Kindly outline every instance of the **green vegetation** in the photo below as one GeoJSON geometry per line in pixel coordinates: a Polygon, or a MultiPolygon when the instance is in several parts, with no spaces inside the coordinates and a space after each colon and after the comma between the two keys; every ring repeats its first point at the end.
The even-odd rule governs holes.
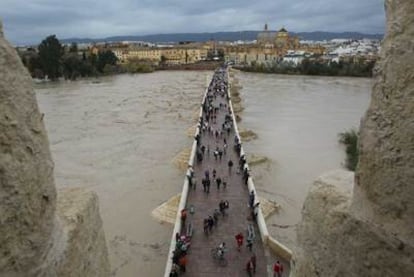
{"type": "Polygon", "coordinates": [[[153,65],[150,62],[137,59],[131,59],[133,60],[129,60],[129,62],[121,65],[118,71],[121,73],[150,73],[154,71],[155,70],[153,65]]]}
{"type": "Polygon", "coordinates": [[[56,36],[53,35],[48,37],[42,41],[38,48],[39,54],[39,60],[41,69],[46,76],[47,74],[49,78],[53,80],[60,77],[61,60],[64,53],[64,50],[56,36]]]}
{"type": "Polygon", "coordinates": [[[32,49],[23,53],[19,53],[24,65],[27,67],[32,77],[39,78],[44,78],[47,76],[49,79],[54,80],[60,77],[67,79],[75,80],[79,77],[84,77],[97,76],[103,74],[107,74],[118,73],[119,69],[117,65],[117,58],[111,50],[102,49],[97,54],[84,50],[85,51],[80,51],[75,43],[74,43],[68,47],[63,47],[55,35],[51,35],[43,40],[38,47],[38,51],[32,49]]]}
{"type": "Polygon", "coordinates": [[[354,172],[358,163],[359,154],[358,143],[358,136],[357,132],[353,129],[350,130],[339,134],[339,142],[345,146],[346,156],[346,162],[345,164],[346,168],[354,172]]]}
{"type": "Polygon", "coordinates": [[[250,66],[237,68],[243,71],[268,73],[287,74],[318,75],[325,76],[341,76],[364,77],[372,77],[372,72],[375,62],[371,61],[345,62],[346,61],[334,62],[324,62],[308,59],[304,59],[302,63],[298,65],[291,63],[285,63],[285,62],[269,64],[258,64],[254,63],[250,66]]]}

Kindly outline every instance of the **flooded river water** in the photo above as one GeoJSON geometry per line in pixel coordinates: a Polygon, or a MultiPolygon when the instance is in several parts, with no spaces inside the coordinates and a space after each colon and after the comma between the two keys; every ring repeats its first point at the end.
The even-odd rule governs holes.
{"type": "Polygon", "coordinates": [[[269,232],[276,238],[291,248],[295,248],[296,238],[296,225],[300,220],[300,214],[305,197],[310,186],[315,179],[324,172],[342,167],[345,158],[344,149],[338,142],[338,134],[352,128],[359,129],[359,122],[369,104],[372,79],[275,75],[240,73],[236,75],[242,88],[240,92],[244,108],[240,125],[255,132],[259,137],[255,140],[243,144],[246,152],[265,156],[269,159],[268,163],[253,167],[253,176],[256,187],[260,194],[281,205],[281,210],[267,220],[269,232]]]}
{"type": "MultiPolygon", "coordinates": [[[[45,120],[55,166],[55,177],[58,188],[80,186],[96,191],[99,196],[101,213],[109,249],[113,276],[160,276],[163,272],[173,226],[159,223],[150,216],[152,210],[182,189],[184,174],[172,164],[172,160],[182,149],[190,147],[193,140],[186,135],[187,129],[193,125],[207,81],[212,76],[212,72],[188,72],[170,71],[136,75],[124,75],[102,78],[97,82],[90,80],[41,85],[35,87],[41,112],[45,113],[45,120]]],[[[253,177],[260,195],[282,204],[282,210],[269,219],[269,232],[292,248],[295,242],[294,229],[300,218],[301,206],[309,186],[316,177],[327,170],[339,168],[343,162],[343,151],[337,140],[339,132],[358,126],[360,118],[368,105],[371,83],[370,79],[342,78],[329,78],[236,73],[242,87],[241,91],[244,109],[240,126],[258,133],[258,139],[243,144],[246,152],[267,156],[270,162],[253,167],[253,177]]]]}

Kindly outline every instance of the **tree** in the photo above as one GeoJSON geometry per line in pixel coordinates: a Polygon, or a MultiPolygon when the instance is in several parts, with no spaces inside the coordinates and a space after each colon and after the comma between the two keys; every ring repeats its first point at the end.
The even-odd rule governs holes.
{"type": "Polygon", "coordinates": [[[58,40],[55,35],[49,36],[41,42],[38,48],[39,52],[39,60],[43,71],[49,78],[53,80],[61,76],[61,59],[64,53],[63,48],[58,40]]]}
{"type": "Polygon", "coordinates": [[[70,47],[69,50],[70,53],[78,53],[78,47],[76,43],[74,42],[73,42],[70,47]]]}
{"type": "Polygon", "coordinates": [[[107,64],[111,65],[115,65],[118,59],[117,58],[114,53],[110,50],[105,50],[107,51],[102,51],[98,53],[97,68],[98,71],[102,73],[104,72],[104,69],[107,64]]]}
{"type": "Polygon", "coordinates": [[[63,56],[62,62],[63,68],[63,74],[65,78],[65,79],[69,79],[74,80],[81,75],[81,71],[82,63],[83,63],[79,58],[77,54],[78,53],[68,53],[63,56]]]}

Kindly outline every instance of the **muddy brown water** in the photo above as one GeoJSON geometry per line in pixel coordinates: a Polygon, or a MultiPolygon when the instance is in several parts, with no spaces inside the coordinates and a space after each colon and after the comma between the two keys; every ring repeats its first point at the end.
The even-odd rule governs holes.
{"type": "MultiPolygon", "coordinates": [[[[70,82],[37,85],[36,89],[39,106],[45,117],[53,158],[55,162],[55,179],[58,187],[85,187],[97,192],[107,240],[113,276],[159,276],[163,274],[173,226],[159,223],[150,216],[152,210],[182,189],[184,174],[172,164],[172,160],[182,149],[190,146],[193,139],[186,137],[186,130],[194,124],[194,111],[199,107],[206,84],[213,72],[203,71],[169,71],[137,75],[124,75],[70,82]]],[[[344,157],[342,148],[337,142],[337,133],[359,124],[359,120],[368,104],[371,80],[352,78],[328,78],[237,73],[237,77],[242,88],[240,92],[244,109],[240,126],[255,132],[258,138],[244,144],[245,152],[267,156],[270,162],[253,167],[253,176],[258,190],[263,196],[280,203],[283,209],[268,220],[269,232],[292,248],[295,244],[295,225],[300,219],[300,210],[307,191],[313,179],[325,171],[340,167],[344,157]]]]}

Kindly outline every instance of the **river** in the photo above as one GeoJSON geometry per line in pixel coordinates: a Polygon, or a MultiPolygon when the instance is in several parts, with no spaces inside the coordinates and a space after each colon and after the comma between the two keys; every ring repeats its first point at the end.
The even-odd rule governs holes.
{"type": "Polygon", "coordinates": [[[362,78],[351,78],[275,75],[248,73],[237,73],[237,77],[242,88],[240,92],[244,109],[240,126],[253,131],[258,135],[257,139],[244,144],[245,152],[264,156],[270,159],[268,163],[258,166],[254,166],[252,175],[259,194],[281,205],[281,210],[267,220],[269,232],[276,238],[290,248],[294,248],[296,244],[296,225],[300,220],[302,206],[309,188],[312,183],[318,176],[327,171],[343,167],[345,156],[343,146],[338,143],[338,134],[352,128],[358,129],[360,120],[369,104],[372,83],[372,79],[362,78]]]}
{"type": "MultiPolygon", "coordinates": [[[[163,272],[173,226],[159,223],[150,216],[151,211],[172,196],[181,191],[184,175],[171,161],[182,149],[190,147],[193,140],[186,135],[187,129],[195,123],[195,115],[198,110],[206,84],[213,73],[205,71],[192,72],[169,71],[135,75],[123,75],[101,78],[97,81],[90,79],[73,82],[37,85],[36,90],[40,109],[44,114],[55,166],[55,179],[58,188],[81,186],[97,192],[107,240],[113,276],[160,276],[163,272]]],[[[269,157],[269,163],[253,167],[253,177],[260,195],[280,203],[283,209],[269,219],[269,232],[292,248],[295,243],[294,226],[300,219],[301,206],[310,184],[315,177],[328,170],[340,167],[344,160],[343,150],[337,142],[337,133],[358,125],[359,120],[368,105],[371,83],[371,79],[312,77],[269,75],[249,73],[236,73],[242,87],[241,92],[243,107],[241,127],[252,130],[258,134],[258,139],[244,144],[246,153],[260,154],[269,157]]]]}

